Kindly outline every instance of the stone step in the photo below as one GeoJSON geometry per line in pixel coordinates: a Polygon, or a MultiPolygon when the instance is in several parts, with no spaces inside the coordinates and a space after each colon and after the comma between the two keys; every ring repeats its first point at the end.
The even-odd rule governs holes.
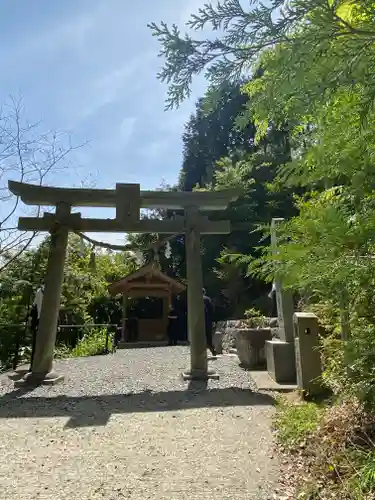
{"type": "Polygon", "coordinates": [[[145,348],[160,347],[167,346],[169,342],[165,341],[140,341],[136,342],[119,342],[118,347],[118,349],[126,349],[145,348]]]}
{"type": "Polygon", "coordinates": [[[258,390],[274,391],[279,392],[292,392],[298,390],[298,386],[295,384],[279,384],[269,375],[268,371],[249,371],[249,373],[256,386],[258,390]]]}

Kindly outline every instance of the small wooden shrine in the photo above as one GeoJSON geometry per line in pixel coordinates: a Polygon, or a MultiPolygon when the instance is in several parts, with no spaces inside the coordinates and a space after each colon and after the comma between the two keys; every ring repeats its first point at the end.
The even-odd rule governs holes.
{"type": "Polygon", "coordinates": [[[108,288],[109,292],[113,297],[122,294],[123,298],[122,331],[122,342],[162,342],[167,340],[168,317],[170,304],[173,296],[182,293],[186,287],[181,283],[163,273],[159,268],[156,261],[143,266],[138,270],[130,274],[111,284],[108,288]],[[161,314],[156,317],[151,318],[147,317],[128,317],[128,298],[155,298],[161,299],[162,303],[161,310],[161,314]]]}

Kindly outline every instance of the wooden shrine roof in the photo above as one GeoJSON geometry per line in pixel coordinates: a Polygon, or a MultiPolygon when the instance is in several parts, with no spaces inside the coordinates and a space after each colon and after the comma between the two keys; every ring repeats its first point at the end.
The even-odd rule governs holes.
{"type": "Polygon", "coordinates": [[[109,285],[108,290],[111,295],[114,296],[121,293],[131,297],[141,297],[154,296],[159,297],[168,296],[172,294],[176,295],[184,291],[186,288],[183,284],[160,271],[156,265],[151,263],[141,267],[140,269],[132,273],[109,285]]]}

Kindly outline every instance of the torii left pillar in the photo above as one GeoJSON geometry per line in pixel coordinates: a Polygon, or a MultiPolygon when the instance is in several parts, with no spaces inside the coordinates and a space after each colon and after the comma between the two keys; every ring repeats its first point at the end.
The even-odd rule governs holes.
{"type": "MultiPolygon", "coordinates": [[[[44,293],[39,325],[37,333],[34,357],[32,364],[31,371],[24,376],[24,378],[17,382],[17,385],[38,385],[40,384],[51,385],[55,384],[63,380],[63,375],[55,372],[53,368],[53,362],[56,337],[62,285],[69,230],[66,226],[62,225],[57,222],[57,226],[55,230],[51,231],[51,239],[49,256],[45,280],[44,293]]],[[[56,221],[69,217],[71,208],[69,204],[59,203],[56,208],[56,221]]]]}

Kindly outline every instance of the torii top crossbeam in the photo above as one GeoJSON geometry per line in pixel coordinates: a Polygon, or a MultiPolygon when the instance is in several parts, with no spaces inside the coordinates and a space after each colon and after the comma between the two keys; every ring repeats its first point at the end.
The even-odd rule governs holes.
{"type": "MultiPolygon", "coordinates": [[[[226,208],[230,202],[236,200],[239,194],[231,190],[214,192],[140,191],[140,184],[116,184],[116,189],[93,189],[49,187],[9,181],[8,185],[10,191],[21,199],[27,205],[56,206],[56,214],[45,213],[42,217],[19,217],[18,226],[20,230],[50,231],[58,223],[67,226],[70,230],[84,232],[118,232],[141,233],[177,234],[186,232],[188,226],[186,216],[192,209],[201,211],[222,210],[226,208]],[[71,207],[116,207],[116,219],[104,219],[82,218],[80,213],[71,213],[71,207]],[[185,211],[185,216],[177,215],[168,220],[151,219],[143,219],[140,212],[141,208],[160,208],[185,211]]],[[[195,218],[195,225],[199,225],[200,234],[225,234],[230,232],[230,226],[229,221],[217,220],[212,221],[202,214],[195,218]]]]}
{"type": "MultiPolygon", "coordinates": [[[[57,202],[64,202],[72,206],[81,207],[116,207],[117,191],[123,186],[132,186],[136,189],[139,185],[133,184],[117,184],[115,189],[102,189],[68,188],[41,186],[13,181],[9,181],[8,185],[10,191],[21,199],[23,203],[30,205],[55,206],[57,202]]],[[[238,197],[238,192],[231,190],[225,190],[214,192],[189,192],[167,191],[140,191],[140,208],[162,208],[175,210],[182,209],[191,206],[196,206],[203,210],[222,210],[226,208],[230,202],[235,201],[238,197]]]]}

